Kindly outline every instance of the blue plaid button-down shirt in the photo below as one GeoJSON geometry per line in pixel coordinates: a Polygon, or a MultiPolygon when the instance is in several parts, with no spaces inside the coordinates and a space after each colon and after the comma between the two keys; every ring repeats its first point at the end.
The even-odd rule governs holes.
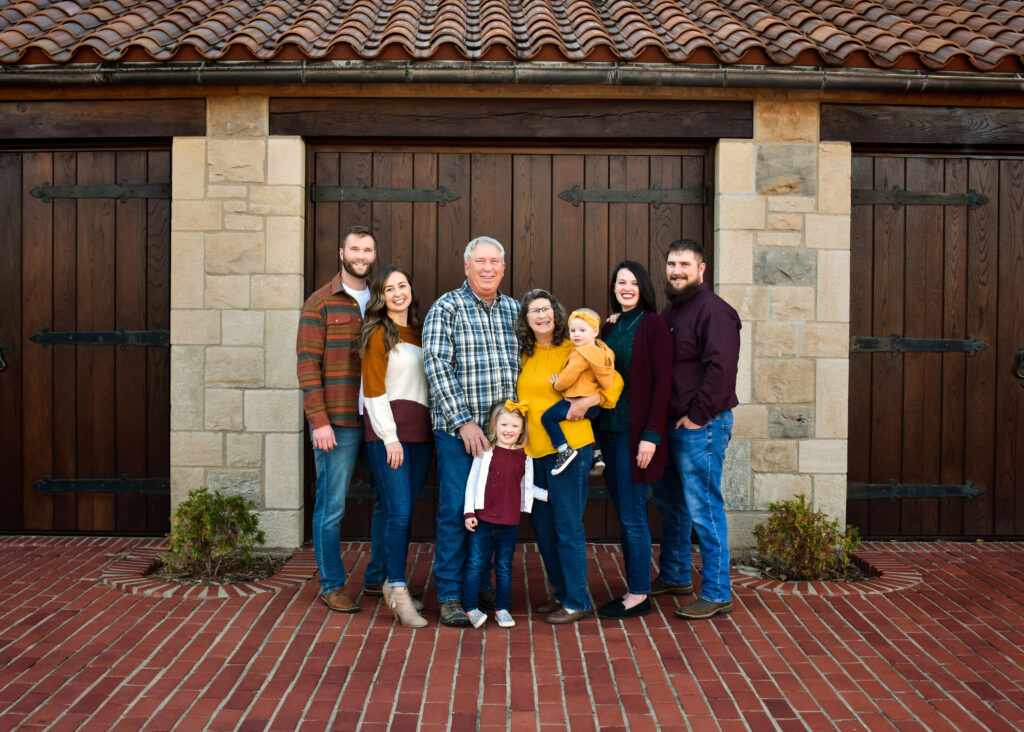
{"type": "Polygon", "coordinates": [[[514,398],[520,363],[520,348],[514,333],[514,327],[519,309],[519,301],[499,293],[490,309],[464,282],[462,287],[444,294],[431,306],[424,323],[422,338],[425,368],[430,388],[431,417],[433,429],[456,436],[458,428],[472,420],[486,431],[485,419],[489,407],[496,401],[514,398]]]}

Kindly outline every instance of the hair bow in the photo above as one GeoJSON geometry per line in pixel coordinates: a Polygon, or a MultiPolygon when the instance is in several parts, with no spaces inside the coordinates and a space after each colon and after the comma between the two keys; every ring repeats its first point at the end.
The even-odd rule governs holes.
{"type": "Polygon", "coordinates": [[[508,399],[505,403],[505,409],[510,412],[517,411],[525,418],[528,408],[527,403],[518,403],[508,399]]]}

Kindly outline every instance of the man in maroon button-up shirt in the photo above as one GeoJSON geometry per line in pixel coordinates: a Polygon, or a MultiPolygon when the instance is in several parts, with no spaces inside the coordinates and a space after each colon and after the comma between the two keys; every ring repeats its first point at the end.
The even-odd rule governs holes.
{"type": "Polygon", "coordinates": [[[727,528],[721,481],[725,451],[732,434],[732,409],[738,403],[735,391],[741,327],[739,316],[731,306],[711,291],[703,279],[706,265],[702,246],[695,241],[683,239],[669,245],[666,266],[668,305],[661,313],[673,337],[673,375],[667,430],[670,461],[661,480],[654,485],[654,497],[662,512],[663,524],[658,578],[652,585],[653,594],[692,594],[690,534],[696,528],[703,563],[700,599],[677,610],[677,615],[692,621],[732,611],[727,528]]]}

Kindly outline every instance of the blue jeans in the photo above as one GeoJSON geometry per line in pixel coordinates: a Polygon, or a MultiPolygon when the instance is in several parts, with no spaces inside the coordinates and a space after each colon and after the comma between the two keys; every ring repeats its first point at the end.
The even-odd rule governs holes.
{"type": "Polygon", "coordinates": [[[463,589],[463,606],[467,611],[476,608],[482,581],[489,572],[489,567],[492,557],[495,576],[495,589],[496,593],[495,610],[509,610],[510,603],[512,566],[518,533],[518,525],[508,525],[494,524],[484,520],[479,520],[474,532],[469,532],[469,544],[465,578],[463,589]]]}
{"type": "Polygon", "coordinates": [[[380,586],[387,577],[386,572],[386,549],[385,545],[386,523],[386,508],[371,466],[365,441],[359,451],[358,462],[364,469],[370,483],[376,494],[376,498],[371,521],[371,551],[369,561],[364,572],[364,586],[380,586]]]}
{"type": "Polygon", "coordinates": [[[462,439],[440,431],[434,431],[437,453],[438,507],[437,511],[434,566],[434,580],[439,602],[461,599],[469,532],[465,528],[464,517],[465,491],[473,456],[466,452],[462,439]]]}
{"type": "MultiPolygon", "coordinates": [[[[378,505],[383,507],[385,516],[384,529],[380,540],[384,549],[385,577],[393,584],[406,584],[406,566],[412,514],[427,476],[432,455],[432,446],[431,442],[401,443],[404,455],[402,464],[395,470],[387,464],[387,452],[384,443],[378,440],[366,443],[369,459],[378,493],[378,505]]],[[[367,577],[371,573],[368,566],[367,577]]]]}
{"type": "Polygon", "coordinates": [[[340,554],[340,523],[345,513],[345,504],[351,478],[360,448],[363,443],[363,429],[359,427],[340,427],[332,425],[337,445],[330,452],[313,448],[316,468],[316,493],[312,523],[314,550],[320,577],[322,592],[326,594],[344,586],[346,582],[346,573],[340,554]]]}
{"type": "Polygon", "coordinates": [[[587,549],[582,517],[587,501],[589,472],[593,456],[593,445],[578,448],[579,456],[558,476],[551,475],[557,453],[534,459],[534,481],[536,485],[548,489],[549,501],[534,501],[531,517],[539,548],[548,578],[554,589],[554,598],[566,608],[575,611],[590,610],[591,606],[587,585],[587,549]]]}
{"type": "MultiPolygon", "coordinates": [[[[541,417],[541,422],[549,437],[553,446],[557,449],[567,441],[560,426],[561,421],[566,420],[571,403],[565,399],[561,399],[545,411],[541,417]]],[[[600,414],[601,406],[594,406],[587,410],[585,417],[590,420],[596,419],[600,414]]]]}
{"type": "Polygon", "coordinates": [[[698,430],[675,429],[675,419],[667,427],[670,451],[669,459],[663,478],[654,485],[654,498],[662,513],[662,530],[659,578],[672,585],[688,584],[691,580],[691,527],[696,529],[702,560],[701,598],[713,602],[723,603],[731,601],[730,562],[724,501],[721,488],[722,469],[726,450],[732,434],[733,416],[730,410],[717,415],[698,430]]]}
{"type": "Polygon", "coordinates": [[[649,484],[633,482],[631,470],[635,462],[635,455],[631,452],[629,433],[620,431],[602,431],[599,435],[606,464],[604,478],[618,517],[627,588],[628,592],[639,595],[649,594],[651,590],[651,540],[647,518],[647,499],[649,484]]]}

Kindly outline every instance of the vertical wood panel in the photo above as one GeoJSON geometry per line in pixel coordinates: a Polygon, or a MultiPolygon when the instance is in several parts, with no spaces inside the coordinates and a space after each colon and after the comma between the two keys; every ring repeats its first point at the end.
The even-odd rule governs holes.
{"type": "MultiPolygon", "coordinates": [[[[872,355],[865,353],[852,353],[850,357],[848,475],[849,481],[866,482],[871,481],[871,429],[872,355]]],[[[870,335],[872,331],[872,312],[874,285],[874,246],[873,207],[869,205],[854,205],[851,211],[851,262],[864,279],[859,286],[852,288],[850,311],[850,332],[854,335],[870,335]]],[[[852,188],[857,189],[872,189],[874,183],[873,158],[869,156],[854,156],[852,160],[852,188]]],[[[854,500],[847,503],[847,521],[865,534],[870,533],[870,505],[868,501],[854,500]]]]}
{"type": "Polygon", "coordinates": [[[470,226],[468,240],[480,236],[489,236],[499,241],[506,249],[506,275],[502,285],[502,292],[512,295],[512,274],[517,258],[517,253],[513,244],[514,239],[512,179],[513,156],[505,153],[473,153],[470,157],[470,190],[462,191],[462,195],[470,199],[470,226]]]}
{"type": "MultiPolygon", "coordinates": [[[[147,328],[157,330],[170,330],[170,200],[152,199],[147,201],[146,256],[147,328]]],[[[170,350],[166,348],[148,348],[147,353],[146,376],[147,388],[147,477],[164,477],[170,474],[169,446],[170,424],[170,350]]],[[[148,498],[147,532],[162,534],[169,530],[170,495],[155,495],[148,498]]],[[[171,181],[171,162],[169,150],[151,151],[148,156],[148,181],[171,181]]]]}
{"type": "MultiPolygon", "coordinates": [[[[464,193],[460,199],[450,202],[444,207],[437,209],[438,229],[437,272],[438,295],[460,286],[465,279],[464,250],[471,237],[470,226],[472,197],[464,193]]],[[[469,154],[445,153],[438,156],[438,185],[454,190],[464,192],[469,190],[471,177],[469,154]]]]}
{"type": "MultiPolygon", "coordinates": [[[[413,239],[411,269],[414,279],[414,285],[419,302],[421,319],[425,315],[429,306],[437,296],[437,253],[438,249],[437,226],[437,205],[433,203],[413,203],[414,224],[412,233],[413,239]]],[[[414,158],[414,186],[418,188],[434,189],[438,187],[437,176],[437,155],[433,153],[415,153],[414,158]]]]}
{"type": "Polygon", "coordinates": [[[580,155],[559,155],[554,157],[552,164],[552,192],[551,240],[552,246],[551,259],[553,263],[550,286],[553,293],[570,309],[584,305],[598,310],[602,305],[587,300],[585,293],[585,278],[589,265],[586,261],[586,245],[584,215],[585,207],[574,206],[556,196],[562,191],[571,189],[573,185],[584,185],[584,157],[580,155]]]}
{"type": "MultiPolygon", "coordinates": [[[[593,308],[605,313],[609,312],[608,286],[613,255],[610,245],[610,232],[609,205],[604,203],[588,203],[583,206],[584,210],[584,300],[593,308]]],[[[585,187],[591,189],[607,189],[610,173],[609,156],[587,155],[584,162],[585,187]]]]}
{"type": "Polygon", "coordinates": [[[53,455],[53,394],[51,390],[53,349],[45,349],[27,339],[33,334],[52,325],[52,300],[53,234],[50,206],[30,196],[29,191],[43,181],[54,180],[52,158],[49,153],[30,153],[24,155],[21,203],[23,213],[22,268],[22,318],[24,378],[22,384],[22,404],[32,406],[23,410],[22,435],[24,472],[22,485],[24,530],[50,531],[54,526],[53,501],[32,489],[31,483],[49,474],[54,476],[53,455]]]}
{"type": "MultiPolygon", "coordinates": [[[[506,273],[506,279],[510,276],[512,280],[507,291],[518,293],[537,287],[550,288],[552,279],[551,224],[552,209],[551,168],[551,157],[546,155],[517,155],[513,162],[513,248],[516,253],[512,267],[506,273]]],[[[560,299],[564,296],[560,293],[554,293],[560,299]]]]}
{"type": "MultiPolygon", "coordinates": [[[[874,306],[872,334],[886,335],[903,330],[903,296],[905,230],[904,211],[890,206],[874,206],[875,247],[874,260],[874,306]]],[[[887,354],[873,354],[872,359],[872,482],[887,482],[892,479],[901,480],[901,465],[902,403],[893,396],[901,393],[903,382],[902,359],[887,354]]],[[[899,504],[877,499],[871,501],[870,533],[878,535],[893,535],[899,532],[899,504]]],[[[875,165],[875,187],[879,190],[905,187],[903,158],[876,158],[875,165]]]]}
{"type": "MultiPolygon", "coordinates": [[[[650,245],[650,205],[643,203],[623,204],[625,211],[625,248],[626,258],[639,262],[648,268],[650,245]]],[[[645,155],[631,155],[626,157],[626,170],[625,189],[649,189],[651,185],[650,157],[645,155]]]]}
{"type": "Polygon", "coordinates": [[[1024,347],[1024,160],[1005,160],[1000,163],[998,302],[997,388],[998,394],[996,411],[994,491],[995,534],[1005,536],[1024,533],[1024,418],[1024,382],[1014,375],[1016,350],[1024,347]]]}
{"type": "MultiPolygon", "coordinates": [[[[339,212],[340,203],[330,202],[319,202],[312,205],[313,242],[311,248],[307,246],[305,293],[307,297],[326,282],[324,278],[327,271],[338,271],[338,242],[342,229],[339,212]]],[[[323,153],[315,154],[314,165],[314,184],[323,186],[332,185],[339,185],[341,156],[335,153],[323,153]]]]}
{"type": "MultiPolygon", "coordinates": [[[[944,245],[943,338],[964,338],[968,333],[966,324],[967,256],[968,229],[967,224],[968,209],[964,206],[946,207],[943,236],[944,245]]],[[[964,483],[965,401],[967,359],[961,353],[943,355],[942,392],[942,419],[940,480],[942,484],[959,485],[964,483]]],[[[963,535],[963,518],[964,500],[957,498],[940,498],[940,517],[939,534],[947,536],[963,535]]],[[[967,160],[962,159],[948,159],[945,168],[945,191],[963,193],[968,191],[967,160]]]]}
{"type": "MultiPolygon", "coordinates": [[[[993,527],[993,495],[995,432],[996,360],[997,350],[994,346],[996,335],[998,260],[998,213],[996,205],[988,204],[973,209],[967,216],[970,232],[967,265],[967,332],[991,345],[967,360],[966,423],[965,456],[965,477],[985,488],[984,494],[964,503],[964,533],[970,535],[989,535],[993,527]]],[[[992,202],[998,201],[998,161],[973,159],[969,162],[969,187],[989,197],[992,202]]]]}
{"type": "MultiPolygon", "coordinates": [[[[650,207],[649,216],[650,243],[645,262],[654,284],[659,312],[665,305],[667,300],[664,293],[666,258],[669,244],[682,237],[683,206],[679,204],[663,204],[658,207],[650,207]]],[[[651,159],[650,168],[650,185],[661,189],[682,187],[682,159],[677,156],[656,156],[651,159]]]]}
{"type": "Polygon", "coordinates": [[[0,339],[5,349],[6,370],[0,373],[0,411],[3,415],[0,425],[0,463],[4,471],[4,478],[0,483],[0,532],[22,529],[22,396],[20,392],[21,382],[24,377],[22,325],[21,196],[21,156],[16,153],[0,153],[0,219],[6,224],[0,228],[0,339]]]}

